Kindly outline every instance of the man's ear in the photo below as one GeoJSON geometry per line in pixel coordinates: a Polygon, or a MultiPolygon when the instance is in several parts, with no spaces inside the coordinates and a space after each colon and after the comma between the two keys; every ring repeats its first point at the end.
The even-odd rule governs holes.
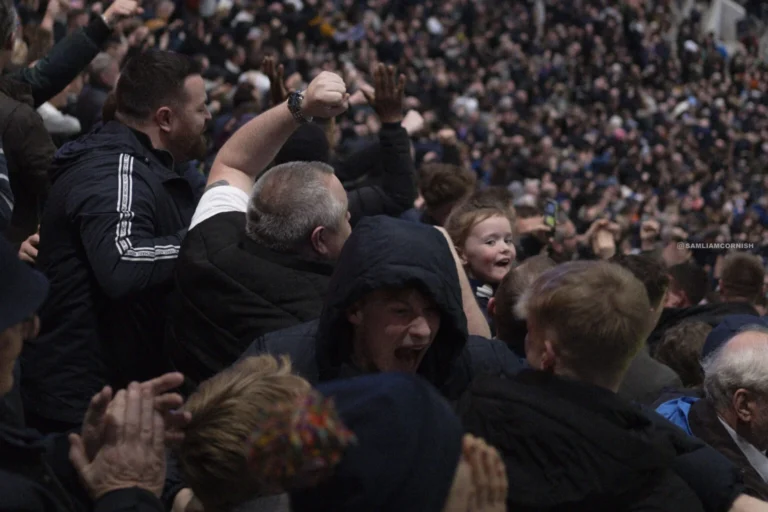
{"type": "Polygon", "coordinates": [[[746,423],[750,423],[754,418],[753,409],[755,405],[755,402],[750,392],[745,389],[738,389],[734,394],[732,398],[732,405],[737,416],[740,421],[746,423]]]}
{"type": "Polygon", "coordinates": [[[491,297],[488,302],[487,306],[487,310],[489,314],[491,317],[495,317],[496,302],[495,297],[491,297]]]}
{"type": "Polygon", "coordinates": [[[330,250],[325,240],[326,230],[323,226],[318,226],[312,231],[311,236],[311,243],[313,248],[315,252],[327,258],[330,254],[330,250]]]}
{"type": "Polygon", "coordinates": [[[555,347],[553,343],[548,340],[544,340],[544,349],[541,356],[541,369],[548,372],[553,373],[555,369],[557,360],[557,352],[555,347]]]}
{"type": "Polygon", "coordinates": [[[155,112],[155,121],[161,131],[168,133],[172,130],[172,124],[173,114],[170,108],[164,105],[155,112]]]}

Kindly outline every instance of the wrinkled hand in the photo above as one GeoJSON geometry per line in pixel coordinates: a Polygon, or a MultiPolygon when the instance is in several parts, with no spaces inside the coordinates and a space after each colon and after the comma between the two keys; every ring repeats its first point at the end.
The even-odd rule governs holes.
{"type": "Polygon", "coordinates": [[[469,434],[464,437],[463,452],[472,469],[473,491],[470,501],[469,512],[505,512],[508,489],[508,482],[505,465],[496,449],[488,445],[481,439],[475,438],[469,434]]]}
{"type": "Polygon", "coordinates": [[[346,91],[346,87],[342,78],[335,73],[324,71],[317,76],[309,85],[305,93],[301,109],[303,115],[312,117],[327,118],[335,117],[346,111],[348,106],[349,95],[346,91]]]}
{"type": "Polygon", "coordinates": [[[35,233],[29,237],[21,244],[18,255],[21,260],[32,264],[36,264],[36,259],[38,255],[38,250],[37,248],[40,242],[39,233],[35,233]]]}
{"type": "Polygon", "coordinates": [[[274,57],[270,56],[264,58],[262,65],[262,71],[268,78],[270,82],[270,93],[273,106],[274,105],[279,105],[288,99],[289,92],[285,84],[284,75],[284,67],[282,64],[275,66],[276,63],[274,57]]]}
{"type": "MultiPolygon", "coordinates": [[[[170,444],[177,443],[183,440],[183,429],[189,422],[191,418],[189,412],[176,412],[183,404],[183,397],[176,393],[168,393],[183,383],[183,375],[179,373],[169,373],[154,379],[140,384],[141,390],[149,392],[153,397],[156,411],[163,416],[166,429],[165,439],[170,444]]],[[[93,397],[84,418],[81,434],[87,460],[92,461],[105,442],[105,435],[107,418],[119,404],[113,398],[113,390],[107,386],[93,397]]]]}
{"type": "Polygon", "coordinates": [[[105,442],[92,461],[88,459],[83,440],[78,434],[70,434],[70,460],[77,471],[85,487],[94,501],[110,492],[121,489],[136,487],[146,490],[159,497],[163,488],[166,470],[164,423],[161,415],[155,411],[155,400],[150,390],[142,387],[137,383],[131,383],[126,391],[120,391],[115,398],[113,410],[107,414],[105,422],[105,442]]]}
{"type": "Polygon", "coordinates": [[[405,81],[405,76],[401,74],[397,76],[394,66],[389,66],[379,63],[374,69],[373,73],[374,79],[374,92],[372,93],[365,88],[361,88],[371,106],[373,107],[382,123],[400,123],[403,119],[403,108],[405,81]]]}
{"type": "Polygon", "coordinates": [[[113,28],[117,22],[124,18],[142,14],[143,10],[136,0],[115,0],[104,13],[105,18],[109,27],[113,28]]]}

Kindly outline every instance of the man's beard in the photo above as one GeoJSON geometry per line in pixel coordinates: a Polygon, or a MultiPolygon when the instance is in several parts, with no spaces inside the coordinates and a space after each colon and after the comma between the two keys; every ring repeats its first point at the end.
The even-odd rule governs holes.
{"type": "Polygon", "coordinates": [[[179,148],[175,157],[178,161],[177,163],[182,163],[197,160],[203,160],[206,156],[208,152],[208,139],[205,134],[197,135],[188,134],[182,138],[180,137],[179,142],[175,145],[179,148]]]}

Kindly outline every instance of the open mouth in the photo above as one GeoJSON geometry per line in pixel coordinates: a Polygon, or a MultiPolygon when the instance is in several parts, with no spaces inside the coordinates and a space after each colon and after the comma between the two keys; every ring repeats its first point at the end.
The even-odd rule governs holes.
{"type": "Polygon", "coordinates": [[[494,263],[495,267],[507,268],[511,263],[511,259],[509,258],[504,258],[494,263]]]}
{"type": "Polygon", "coordinates": [[[414,367],[419,363],[421,357],[427,348],[425,345],[421,347],[401,347],[395,350],[395,356],[400,362],[408,365],[414,367]]]}

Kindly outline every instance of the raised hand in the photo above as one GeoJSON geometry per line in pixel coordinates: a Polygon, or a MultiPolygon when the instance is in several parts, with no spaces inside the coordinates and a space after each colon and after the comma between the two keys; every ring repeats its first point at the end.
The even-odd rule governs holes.
{"type": "Polygon", "coordinates": [[[39,233],[35,233],[26,239],[21,245],[19,251],[19,258],[23,261],[34,264],[36,261],[38,254],[38,250],[37,248],[40,242],[39,233]]]}
{"type": "MultiPolygon", "coordinates": [[[[156,411],[163,416],[166,430],[165,439],[170,444],[180,442],[183,438],[183,429],[191,419],[188,412],[176,412],[183,404],[183,396],[169,391],[183,384],[183,376],[179,373],[169,373],[154,379],[140,384],[140,388],[149,392],[153,398],[156,411]]],[[[105,442],[106,421],[107,417],[116,408],[120,406],[117,400],[113,400],[113,391],[108,385],[93,397],[84,418],[81,434],[87,459],[92,461],[105,442]]]]}
{"type": "Polygon", "coordinates": [[[284,74],[284,67],[282,64],[275,66],[276,63],[274,57],[268,56],[264,58],[262,65],[262,72],[267,76],[270,81],[270,94],[273,106],[278,105],[287,100],[289,92],[285,85],[284,74]]]}
{"type": "Polygon", "coordinates": [[[303,115],[308,116],[322,118],[329,118],[338,116],[348,108],[349,95],[346,91],[346,86],[342,78],[335,73],[324,71],[317,76],[309,85],[305,93],[301,109],[303,115]]]}
{"type": "Polygon", "coordinates": [[[142,14],[143,10],[136,0],[115,0],[104,13],[104,17],[109,27],[112,28],[122,19],[142,14]]]}
{"type": "Polygon", "coordinates": [[[166,469],[164,423],[161,415],[155,411],[154,397],[148,388],[143,388],[137,383],[131,383],[126,391],[120,391],[115,398],[113,410],[106,415],[105,428],[105,442],[91,461],[88,457],[83,440],[78,434],[70,434],[70,461],[78,472],[92,499],[96,500],[110,492],[121,489],[136,487],[149,491],[159,497],[163,488],[166,469]]]}
{"type": "Polygon", "coordinates": [[[405,81],[405,76],[401,74],[397,76],[394,66],[388,66],[380,63],[373,69],[374,83],[374,92],[361,88],[369,103],[373,107],[382,123],[400,123],[403,119],[403,108],[405,81]]]}
{"type": "Polygon", "coordinates": [[[508,483],[505,466],[497,450],[487,444],[482,440],[467,434],[464,439],[463,452],[472,469],[473,494],[470,500],[469,512],[506,512],[506,503],[508,491],[508,483]]]}

